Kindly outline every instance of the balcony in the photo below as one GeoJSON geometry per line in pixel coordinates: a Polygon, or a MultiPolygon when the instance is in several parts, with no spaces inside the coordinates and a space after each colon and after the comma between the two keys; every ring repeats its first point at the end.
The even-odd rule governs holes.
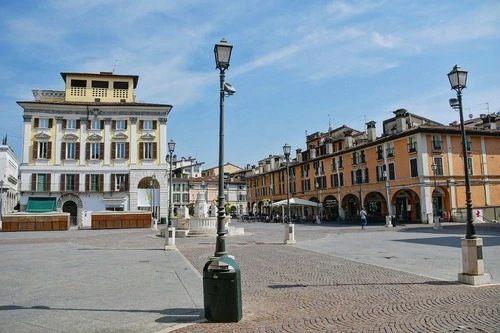
{"type": "Polygon", "coordinates": [[[442,151],[442,142],[441,140],[437,141],[438,140],[433,140],[432,143],[432,150],[435,151],[442,151]]]}
{"type": "Polygon", "coordinates": [[[391,148],[387,148],[386,151],[387,157],[389,158],[393,158],[395,154],[394,153],[394,149],[392,146],[391,148]]]}

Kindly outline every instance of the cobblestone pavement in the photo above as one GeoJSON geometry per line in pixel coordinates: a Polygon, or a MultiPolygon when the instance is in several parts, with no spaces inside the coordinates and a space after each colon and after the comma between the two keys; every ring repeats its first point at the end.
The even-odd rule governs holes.
{"type": "MultiPolygon", "coordinates": [[[[500,332],[500,285],[473,287],[448,281],[443,281],[323,254],[273,242],[271,236],[263,234],[229,239],[231,252],[241,269],[243,309],[243,319],[237,323],[212,323],[202,322],[176,330],[176,332],[500,332]]],[[[178,240],[178,250],[200,271],[209,256],[213,255],[214,245],[213,239],[178,240]]],[[[307,234],[308,239],[321,238],[324,230],[307,234]]]]}

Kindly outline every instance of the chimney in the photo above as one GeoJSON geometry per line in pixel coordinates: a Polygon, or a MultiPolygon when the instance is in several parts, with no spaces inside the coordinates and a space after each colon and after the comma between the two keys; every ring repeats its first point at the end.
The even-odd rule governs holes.
{"type": "Polygon", "coordinates": [[[375,125],[376,123],[375,121],[371,121],[367,123],[366,122],[367,128],[367,134],[368,142],[371,142],[376,140],[376,129],[375,125]]]}
{"type": "Polygon", "coordinates": [[[345,147],[343,148],[349,148],[353,146],[353,143],[352,130],[348,129],[349,130],[344,131],[344,137],[345,147]]]}
{"type": "Polygon", "coordinates": [[[407,125],[406,118],[408,115],[408,114],[407,110],[403,109],[399,109],[395,111],[394,112],[394,113],[396,117],[396,131],[397,133],[405,131],[408,129],[407,125]]]}
{"type": "Polygon", "coordinates": [[[298,163],[301,163],[303,161],[302,156],[302,151],[299,147],[299,149],[296,149],[296,158],[298,163]]]}
{"type": "Polygon", "coordinates": [[[485,129],[489,129],[496,130],[496,119],[495,115],[483,115],[483,117],[481,117],[483,122],[483,128],[485,129]]]}

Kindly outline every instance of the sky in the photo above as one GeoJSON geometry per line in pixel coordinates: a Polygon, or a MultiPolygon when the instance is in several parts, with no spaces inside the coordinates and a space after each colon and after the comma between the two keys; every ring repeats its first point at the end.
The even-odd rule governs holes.
{"type": "Polygon", "coordinates": [[[463,93],[464,117],[500,112],[500,0],[383,0],[315,1],[293,0],[84,0],[0,0],[0,137],[6,136],[17,157],[21,161],[23,110],[15,101],[33,101],[32,89],[65,90],[60,72],[91,72],[112,71],[117,74],[140,76],[136,92],[137,101],[173,105],[168,122],[168,140],[175,140],[177,157],[194,157],[207,168],[218,166],[219,157],[219,73],[215,66],[213,48],[223,37],[234,46],[226,81],[236,88],[237,93],[225,99],[224,132],[224,161],[243,167],[256,164],[267,156],[282,154],[282,147],[287,142],[294,149],[305,149],[306,135],[345,125],[363,131],[367,121],[377,121],[377,135],[381,134],[382,122],[400,108],[445,124],[458,120],[460,115],[449,107],[448,100],[457,95],[450,87],[447,75],[457,63],[469,72],[467,86],[463,93]]]}

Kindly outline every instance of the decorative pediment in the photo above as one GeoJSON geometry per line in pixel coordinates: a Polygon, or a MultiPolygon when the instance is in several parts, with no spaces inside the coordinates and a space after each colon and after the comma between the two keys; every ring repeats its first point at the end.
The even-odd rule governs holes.
{"type": "Polygon", "coordinates": [[[41,132],[36,134],[35,133],[34,138],[37,140],[41,141],[46,140],[50,140],[51,136],[45,133],[41,132]]]}
{"type": "Polygon", "coordinates": [[[117,133],[119,134],[114,135],[113,140],[116,141],[124,141],[128,140],[128,136],[126,134],[122,133],[117,133]]]}
{"type": "Polygon", "coordinates": [[[63,136],[63,141],[77,141],[79,139],[77,135],[73,134],[67,134],[63,136]]]}
{"type": "Polygon", "coordinates": [[[89,141],[101,141],[103,137],[100,135],[96,133],[94,133],[90,135],[87,137],[88,142],[89,141]]]}
{"type": "Polygon", "coordinates": [[[155,136],[149,133],[148,133],[144,135],[143,135],[140,137],[142,141],[154,141],[155,137],[155,136]]]}

